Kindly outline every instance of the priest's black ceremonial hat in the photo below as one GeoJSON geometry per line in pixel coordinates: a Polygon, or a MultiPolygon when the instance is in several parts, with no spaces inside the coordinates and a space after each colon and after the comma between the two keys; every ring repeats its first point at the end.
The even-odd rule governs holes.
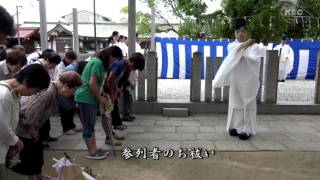
{"type": "Polygon", "coordinates": [[[245,19],[241,17],[242,18],[236,18],[234,22],[234,27],[235,31],[240,30],[245,28],[246,24],[247,24],[245,19]]]}

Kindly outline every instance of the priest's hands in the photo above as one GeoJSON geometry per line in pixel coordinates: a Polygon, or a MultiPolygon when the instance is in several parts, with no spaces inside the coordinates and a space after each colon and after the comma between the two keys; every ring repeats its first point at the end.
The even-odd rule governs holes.
{"type": "Polygon", "coordinates": [[[254,44],[256,40],[254,39],[249,39],[245,42],[241,43],[241,44],[237,52],[242,51],[240,50],[244,50],[249,47],[253,44],[254,44]]]}

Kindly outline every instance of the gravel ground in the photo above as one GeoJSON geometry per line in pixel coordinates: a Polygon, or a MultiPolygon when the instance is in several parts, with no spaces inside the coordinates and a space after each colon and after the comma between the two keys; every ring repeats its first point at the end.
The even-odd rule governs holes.
{"type": "MultiPolygon", "coordinates": [[[[285,102],[296,103],[294,102],[312,103],[314,99],[315,85],[315,81],[311,80],[288,80],[285,82],[280,82],[278,86],[278,102],[285,102]]],[[[170,100],[189,101],[190,95],[190,80],[180,79],[179,80],[175,79],[158,79],[158,100],[170,100]]],[[[206,81],[202,80],[201,85],[201,100],[204,101],[204,85],[206,81]]]]}

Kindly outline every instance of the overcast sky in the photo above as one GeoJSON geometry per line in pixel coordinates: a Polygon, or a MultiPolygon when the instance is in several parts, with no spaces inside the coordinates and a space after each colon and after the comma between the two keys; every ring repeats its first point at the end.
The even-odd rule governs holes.
{"type": "MultiPolygon", "coordinates": [[[[64,15],[72,12],[72,8],[77,8],[79,12],[79,10],[87,10],[93,12],[93,0],[46,0],[47,14],[47,21],[59,21],[60,17],[64,15]]],[[[39,4],[38,0],[0,0],[0,4],[8,10],[11,15],[16,14],[16,5],[21,5],[19,16],[21,22],[24,21],[40,21],[39,16],[39,4]]],[[[128,5],[128,0],[96,0],[96,13],[112,19],[112,20],[117,22],[126,17],[125,15],[121,15],[120,10],[124,7],[128,5]]],[[[220,0],[206,0],[208,7],[208,12],[212,12],[219,8],[220,0]]],[[[150,10],[145,3],[140,2],[140,0],[136,0],[137,4],[137,11],[150,11],[150,10]]]]}

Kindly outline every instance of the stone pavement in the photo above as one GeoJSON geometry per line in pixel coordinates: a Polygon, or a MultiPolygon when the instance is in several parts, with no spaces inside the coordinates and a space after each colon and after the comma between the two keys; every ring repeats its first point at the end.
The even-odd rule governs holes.
{"type": "MultiPolygon", "coordinates": [[[[248,141],[242,141],[235,137],[231,137],[225,132],[226,118],[226,114],[202,114],[190,116],[185,118],[167,117],[160,115],[142,115],[138,114],[136,120],[132,122],[123,122],[128,125],[127,130],[115,132],[126,136],[126,140],[122,141],[124,146],[116,147],[117,150],[123,150],[126,146],[133,149],[146,147],[150,149],[157,146],[161,150],[170,148],[175,150],[181,147],[186,148],[195,148],[200,147],[208,150],[225,151],[320,151],[320,115],[257,115],[257,134],[248,141]]],[[[51,120],[51,136],[59,136],[59,140],[55,142],[51,143],[51,149],[60,150],[85,150],[86,148],[80,133],[76,135],[62,135],[62,130],[60,120],[53,117],[51,120]]],[[[105,136],[99,120],[96,125],[96,137],[98,146],[108,149],[112,148],[104,145],[104,140],[105,136]]]]}

